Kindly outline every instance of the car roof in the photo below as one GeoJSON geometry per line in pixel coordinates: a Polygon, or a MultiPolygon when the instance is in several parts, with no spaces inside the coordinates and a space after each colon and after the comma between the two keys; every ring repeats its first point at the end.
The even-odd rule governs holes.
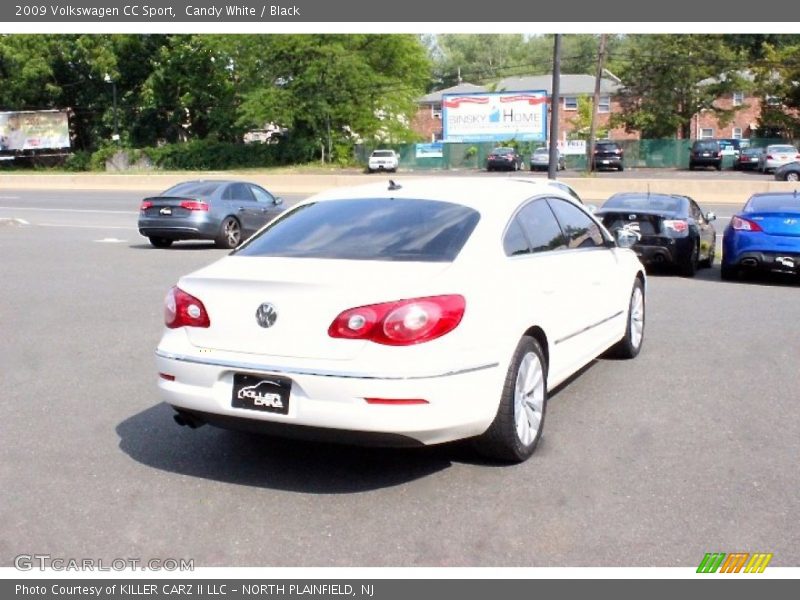
{"type": "Polygon", "coordinates": [[[498,212],[505,213],[512,211],[523,201],[538,195],[549,194],[566,199],[575,204],[580,204],[567,193],[553,184],[551,180],[528,178],[466,177],[436,176],[419,178],[395,179],[397,188],[391,189],[389,178],[381,182],[349,187],[340,187],[327,190],[308,198],[309,202],[329,201],[342,199],[393,198],[422,199],[458,203],[484,213],[498,212]]]}

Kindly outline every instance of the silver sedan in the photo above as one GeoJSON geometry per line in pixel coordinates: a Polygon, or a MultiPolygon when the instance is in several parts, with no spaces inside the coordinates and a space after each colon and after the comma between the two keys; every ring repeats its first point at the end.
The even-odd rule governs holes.
{"type": "Polygon", "coordinates": [[[758,168],[761,172],[765,173],[773,171],[781,166],[800,159],[800,152],[796,147],[789,145],[770,145],[765,148],[764,152],[760,155],[758,168]]]}
{"type": "MultiPolygon", "coordinates": [[[[544,147],[535,149],[531,156],[530,163],[530,169],[531,171],[548,169],[549,165],[549,150],[544,147]]],[[[565,170],[565,160],[564,156],[557,152],[558,170],[565,170]]]]}
{"type": "Polygon", "coordinates": [[[148,238],[153,247],[167,248],[176,240],[213,240],[218,247],[230,249],[235,247],[284,210],[282,199],[273,195],[263,188],[251,182],[219,180],[202,180],[184,182],[176,185],[157,196],[145,198],[141,203],[138,227],[140,234],[148,238]]]}

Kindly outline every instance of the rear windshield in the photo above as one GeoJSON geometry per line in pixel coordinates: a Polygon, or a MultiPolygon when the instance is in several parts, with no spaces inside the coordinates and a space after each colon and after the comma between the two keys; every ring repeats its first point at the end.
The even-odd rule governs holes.
{"type": "Polygon", "coordinates": [[[773,196],[757,196],[750,199],[744,208],[744,212],[800,212],[800,197],[793,195],[777,195],[773,196]]]}
{"type": "Polygon", "coordinates": [[[597,143],[595,147],[597,150],[606,151],[614,150],[618,149],[618,145],[615,143],[597,143]]]}
{"type": "Polygon", "coordinates": [[[375,150],[377,151],[373,151],[372,156],[375,157],[393,157],[394,155],[394,151],[390,150],[375,150]]]}
{"type": "Polygon", "coordinates": [[[779,146],[770,146],[769,149],[770,152],[781,153],[794,153],[798,151],[792,146],[786,145],[781,145],[779,146]]]}
{"type": "Polygon", "coordinates": [[[438,201],[407,199],[343,199],[305,205],[277,220],[235,253],[244,256],[299,257],[310,258],[392,261],[453,262],[473,231],[480,217],[477,211],[461,205],[438,201]]]}
{"type": "Polygon", "coordinates": [[[534,153],[538,155],[549,155],[549,150],[546,148],[537,148],[534,153]]]}
{"type": "Polygon", "coordinates": [[[160,194],[162,196],[207,196],[212,194],[223,184],[219,182],[186,182],[178,184],[160,194]]]}
{"type": "Polygon", "coordinates": [[[611,196],[602,207],[602,209],[647,210],[652,210],[670,212],[679,212],[684,201],[680,199],[667,196],[611,196]]]}
{"type": "Polygon", "coordinates": [[[719,146],[718,142],[714,141],[707,141],[703,142],[695,142],[694,147],[697,150],[716,150],[719,146]]]}
{"type": "Polygon", "coordinates": [[[514,149],[510,148],[503,147],[499,147],[494,149],[493,149],[491,153],[494,154],[507,154],[514,153],[514,149]]]}
{"type": "Polygon", "coordinates": [[[742,150],[742,154],[750,156],[759,154],[762,152],[762,148],[746,148],[742,150]]]}

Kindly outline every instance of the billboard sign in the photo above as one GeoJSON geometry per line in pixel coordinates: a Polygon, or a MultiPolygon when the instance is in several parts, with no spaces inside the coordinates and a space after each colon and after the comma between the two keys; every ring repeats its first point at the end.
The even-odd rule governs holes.
{"type": "Polygon", "coordinates": [[[57,111],[23,111],[19,112],[0,112],[0,151],[12,151],[54,149],[69,149],[70,143],[68,117],[67,112],[57,111]]]}
{"type": "Polygon", "coordinates": [[[442,100],[443,135],[445,142],[479,142],[516,140],[521,141],[546,141],[547,91],[522,91],[516,92],[478,93],[472,94],[444,94],[442,100]]]}
{"type": "Polygon", "coordinates": [[[415,149],[415,154],[416,158],[443,158],[443,145],[440,141],[435,143],[417,143],[415,149]]]}

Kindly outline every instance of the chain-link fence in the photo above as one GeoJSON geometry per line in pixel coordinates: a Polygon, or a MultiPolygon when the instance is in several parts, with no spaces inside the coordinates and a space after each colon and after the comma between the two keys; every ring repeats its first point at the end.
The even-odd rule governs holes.
{"type": "MultiPolygon", "coordinates": [[[[530,154],[543,143],[516,143],[512,142],[507,144],[495,143],[448,143],[383,145],[379,148],[391,148],[398,152],[400,159],[400,168],[404,170],[422,171],[427,170],[465,170],[485,168],[486,159],[493,149],[499,146],[511,146],[516,148],[522,155],[526,169],[530,164],[530,154]]],[[[645,140],[613,140],[623,148],[625,168],[668,168],[687,169],[689,165],[689,153],[694,140],[672,139],[649,139],[645,140]]],[[[751,138],[742,140],[742,147],[765,147],[771,144],[799,144],[787,140],[751,138]]],[[[565,156],[567,168],[582,169],[586,168],[586,155],[566,153],[565,156]]],[[[369,155],[377,146],[358,145],[356,149],[356,159],[365,166],[369,155]]],[[[734,155],[726,153],[723,157],[723,168],[732,168],[734,155]]]]}

